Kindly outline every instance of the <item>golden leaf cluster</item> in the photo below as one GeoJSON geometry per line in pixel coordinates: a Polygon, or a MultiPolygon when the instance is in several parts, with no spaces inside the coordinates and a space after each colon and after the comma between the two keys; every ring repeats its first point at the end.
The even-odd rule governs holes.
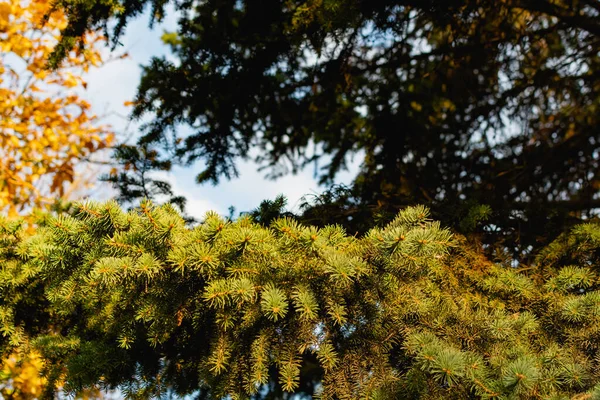
{"type": "Polygon", "coordinates": [[[76,178],[76,163],[89,159],[92,154],[109,146],[113,139],[112,133],[91,110],[91,105],[80,95],[87,86],[84,77],[91,67],[99,66],[103,61],[98,46],[104,40],[102,36],[92,33],[85,35],[85,50],[73,50],[56,70],[47,69],[47,58],[58,43],[60,32],[66,25],[66,18],[61,12],[53,11],[51,0],[0,0],[0,210],[15,214],[32,207],[52,203],[52,198],[62,197],[76,178]]]}
{"type": "Polygon", "coordinates": [[[31,399],[35,399],[40,397],[45,379],[40,376],[39,372],[43,366],[43,364],[39,354],[32,352],[27,357],[23,358],[16,354],[14,354],[4,359],[0,371],[0,395],[5,399],[21,399],[26,400],[31,399]]]}

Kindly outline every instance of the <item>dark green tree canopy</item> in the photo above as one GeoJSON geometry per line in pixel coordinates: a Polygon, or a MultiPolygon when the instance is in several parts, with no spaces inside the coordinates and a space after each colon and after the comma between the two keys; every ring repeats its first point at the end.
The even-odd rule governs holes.
{"type": "MultiPolygon", "coordinates": [[[[600,3],[596,0],[458,0],[450,1],[268,0],[252,1],[215,0],[209,1],[176,1],[174,5],[181,14],[178,31],[164,36],[176,59],[155,58],[144,69],[133,117],[152,116],[151,122],[144,126],[141,143],[158,148],[164,156],[187,165],[201,160],[200,183],[236,176],[236,162],[258,148],[257,160],[273,178],[320,161],[318,173],[323,183],[331,183],[353,153],[364,159],[350,195],[339,206],[350,214],[354,203],[393,214],[403,205],[424,202],[433,205],[440,216],[456,213],[457,203],[488,204],[494,212],[487,232],[501,231],[492,241],[507,235],[506,247],[526,247],[566,225],[573,212],[587,211],[598,205],[600,73],[600,3]]],[[[71,23],[64,34],[78,35],[84,27],[103,25],[113,16],[119,21],[112,37],[117,41],[123,25],[149,2],[160,17],[166,1],[62,0],[56,4],[69,12],[71,23]]]]}

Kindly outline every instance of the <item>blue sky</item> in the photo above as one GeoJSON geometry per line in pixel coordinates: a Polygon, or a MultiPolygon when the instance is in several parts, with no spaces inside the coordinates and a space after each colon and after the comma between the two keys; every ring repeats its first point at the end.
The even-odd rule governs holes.
{"type": "MultiPolygon", "coordinates": [[[[112,60],[100,68],[89,73],[87,91],[83,94],[91,103],[96,113],[103,116],[103,122],[112,125],[120,142],[125,136],[135,138],[137,127],[126,119],[129,109],[123,102],[133,99],[140,76],[141,67],[154,55],[168,55],[168,50],[160,40],[163,30],[176,30],[176,19],[173,13],[168,13],[164,22],[150,30],[148,26],[149,19],[147,14],[131,22],[121,40],[122,46],[116,50],[113,56],[127,52],[129,58],[112,60]]],[[[264,199],[271,199],[280,194],[284,194],[288,199],[289,208],[294,209],[303,195],[322,191],[313,176],[314,168],[308,168],[296,175],[289,175],[274,181],[264,179],[264,172],[257,172],[257,165],[251,162],[239,162],[240,177],[229,181],[224,180],[217,186],[196,184],[194,180],[199,168],[178,168],[164,177],[172,184],[176,194],[185,196],[188,200],[187,212],[191,215],[200,219],[210,209],[226,215],[229,206],[234,206],[237,212],[252,210],[264,199]]],[[[338,183],[349,183],[357,171],[358,157],[350,171],[342,173],[337,179],[338,183]]],[[[104,185],[94,190],[92,196],[101,199],[112,197],[111,189],[104,185]]]]}

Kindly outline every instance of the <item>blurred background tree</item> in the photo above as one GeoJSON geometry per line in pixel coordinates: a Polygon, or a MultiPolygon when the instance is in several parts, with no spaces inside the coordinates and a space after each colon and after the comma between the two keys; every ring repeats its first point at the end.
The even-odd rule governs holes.
{"type": "Polygon", "coordinates": [[[58,197],[70,197],[75,192],[94,182],[95,177],[77,174],[77,165],[110,146],[113,140],[113,134],[91,110],[91,106],[80,94],[86,88],[85,75],[90,68],[99,66],[102,62],[99,45],[104,39],[101,35],[88,33],[81,36],[86,49],[77,49],[66,54],[59,67],[51,72],[47,68],[47,58],[59,42],[60,30],[65,28],[67,21],[64,14],[58,11],[50,13],[51,2],[46,0],[7,0],[0,3],[0,210],[15,214],[36,206],[49,205],[58,197]]]}
{"type": "Polygon", "coordinates": [[[355,181],[346,191],[335,188],[307,209],[313,224],[323,215],[354,231],[364,232],[376,220],[385,220],[406,204],[425,203],[432,206],[435,215],[458,229],[474,231],[491,248],[510,250],[512,256],[526,261],[528,254],[598,207],[599,87],[600,4],[595,0],[460,0],[446,1],[324,0],[202,1],[62,0],[55,4],[69,15],[61,46],[51,59],[56,64],[78,42],[74,38],[90,27],[104,28],[116,46],[126,23],[150,5],[157,20],[162,18],[166,4],[172,4],[180,14],[178,31],[163,35],[174,54],[153,59],[144,69],[132,117],[150,117],[138,144],[156,149],[163,159],[198,168],[198,182],[214,182],[237,175],[236,162],[253,156],[269,177],[279,177],[313,164],[322,183],[329,186],[353,156],[363,159],[355,181]],[[466,217],[481,223],[463,223],[466,217]]]}

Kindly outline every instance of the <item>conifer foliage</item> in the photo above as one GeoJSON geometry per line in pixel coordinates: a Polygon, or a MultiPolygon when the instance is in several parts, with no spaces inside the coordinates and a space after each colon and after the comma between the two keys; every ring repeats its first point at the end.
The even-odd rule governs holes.
{"type": "Polygon", "coordinates": [[[190,228],[171,205],[156,206],[146,200],[136,209],[125,213],[116,203],[79,203],[67,214],[40,217],[36,234],[29,236],[18,221],[0,219],[0,324],[3,352],[34,348],[45,358],[49,396],[55,383],[64,381],[67,389],[76,392],[88,387],[118,388],[135,398],[155,397],[170,391],[214,398],[244,398],[261,393],[273,384],[287,393],[305,389],[306,367],[316,363],[316,395],[323,399],[468,398],[595,398],[600,395],[599,375],[600,295],[596,268],[600,251],[600,228],[596,225],[583,225],[560,238],[541,254],[534,268],[516,268],[489,263],[480,252],[429,218],[425,207],[406,208],[388,226],[373,229],[362,238],[349,236],[338,226],[320,228],[300,225],[291,218],[274,219],[267,228],[244,216],[232,222],[210,212],[202,223],[190,228]]]}

